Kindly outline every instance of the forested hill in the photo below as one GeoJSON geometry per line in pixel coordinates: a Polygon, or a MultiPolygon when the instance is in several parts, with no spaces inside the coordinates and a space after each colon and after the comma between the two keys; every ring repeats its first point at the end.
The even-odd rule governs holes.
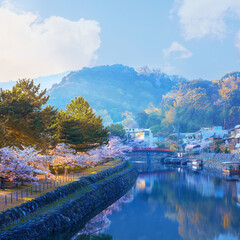
{"type": "Polygon", "coordinates": [[[113,121],[116,122],[122,120],[122,113],[126,111],[132,112],[134,113],[142,111],[147,108],[150,103],[158,105],[161,100],[163,94],[168,92],[179,82],[185,81],[186,79],[176,76],[170,76],[159,71],[137,72],[131,67],[120,65],[112,65],[110,66],[101,66],[90,68],[84,68],[79,71],[73,72],[63,78],[59,84],[55,84],[48,92],[50,99],[48,103],[58,108],[62,108],[64,109],[67,103],[76,96],[83,96],[97,112],[102,115],[106,115],[109,114],[113,121]]]}
{"type": "Polygon", "coordinates": [[[142,126],[152,127],[155,132],[171,132],[178,129],[181,132],[192,132],[198,130],[202,127],[221,125],[227,128],[231,128],[240,123],[240,72],[233,72],[226,75],[219,80],[210,81],[198,80],[187,81],[180,83],[169,92],[163,96],[160,106],[147,114],[143,113],[138,116],[138,120],[142,126]]]}

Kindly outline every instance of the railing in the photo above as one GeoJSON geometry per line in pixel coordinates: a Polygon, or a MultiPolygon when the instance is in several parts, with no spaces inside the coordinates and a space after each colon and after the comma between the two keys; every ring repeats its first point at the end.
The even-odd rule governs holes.
{"type": "Polygon", "coordinates": [[[31,200],[45,193],[53,190],[60,186],[66,185],[67,184],[71,182],[79,180],[81,177],[86,176],[91,174],[95,174],[99,172],[118,165],[120,164],[120,161],[115,161],[110,165],[104,166],[104,165],[93,168],[90,168],[86,170],[77,173],[71,174],[69,174],[65,176],[56,176],[56,180],[52,180],[46,179],[43,181],[38,183],[34,186],[32,186],[16,191],[12,192],[0,197],[0,212],[2,212],[19,205],[23,203],[31,200]]]}
{"type": "Polygon", "coordinates": [[[146,151],[161,152],[167,152],[174,153],[174,151],[168,149],[156,148],[135,148],[131,151],[136,152],[146,151]]]}
{"type": "Polygon", "coordinates": [[[49,191],[53,190],[58,187],[77,180],[76,176],[72,175],[69,175],[65,176],[59,176],[54,180],[50,180],[48,179],[42,182],[37,183],[35,186],[28,187],[14,192],[9,193],[1,197],[0,198],[0,210],[1,212],[16,206],[33,199],[40,195],[49,191]]]}

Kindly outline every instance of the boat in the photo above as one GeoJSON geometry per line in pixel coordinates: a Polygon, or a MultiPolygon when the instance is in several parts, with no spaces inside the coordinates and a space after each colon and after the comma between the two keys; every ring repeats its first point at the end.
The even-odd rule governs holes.
{"type": "Polygon", "coordinates": [[[187,165],[190,166],[198,166],[199,167],[203,165],[203,164],[202,160],[194,159],[190,161],[188,161],[187,165]]]}
{"type": "Polygon", "coordinates": [[[178,158],[172,158],[171,160],[171,164],[176,165],[180,165],[181,163],[180,159],[178,158]]]}
{"type": "Polygon", "coordinates": [[[171,158],[166,158],[163,160],[163,164],[171,164],[171,158]]]}
{"type": "Polygon", "coordinates": [[[223,163],[224,165],[222,169],[223,173],[229,175],[235,175],[240,174],[240,163],[234,162],[225,162],[223,163]]]}
{"type": "Polygon", "coordinates": [[[202,166],[200,166],[192,165],[191,168],[192,171],[197,172],[201,171],[202,170],[202,166]]]}
{"type": "Polygon", "coordinates": [[[166,158],[165,160],[164,158],[163,164],[179,165],[184,166],[182,165],[187,165],[187,160],[184,158],[166,158]]]}
{"type": "Polygon", "coordinates": [[[163,164],[169,165],[167,164],[176,165],[181,165],[181,159],[179,158],[166,158],[165,160],[164,158],[163,164]]]}
{"type": "Polygon", "coordinates": [[[180,159],[181,166],[187,165],[187,161],[188,162],[186,159],[182,158],[183,159],[180,159]]]}

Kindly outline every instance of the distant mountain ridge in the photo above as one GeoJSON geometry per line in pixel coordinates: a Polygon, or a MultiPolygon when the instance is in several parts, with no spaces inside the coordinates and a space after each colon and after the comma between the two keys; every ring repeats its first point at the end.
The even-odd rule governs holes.
{"type": "Polygon", "coordinates": [[[142,111],[147,108],[150,103],[158,105],[163,95],[170,91],[178,82],[186,81],[186,78],[175,76],[177,75],[172,76],[159,72],[148,72],[148,74],[139,73],[133,67],[124,66],[120,64],[108,66],[101,66],[89,68],[84,68],[80,71],[72,72],[63,78],[61,82],[52,86],[48,93],[50,95],[49,104],[59,108],[65,108],[67,103],[68,103],[75,97],[82,96],[89,102],[92,107],[98,111],[107,111],[115,123],[116,122],[122,120],[122,113],[126,111],[132,112],[134,113],[142,111]]]}

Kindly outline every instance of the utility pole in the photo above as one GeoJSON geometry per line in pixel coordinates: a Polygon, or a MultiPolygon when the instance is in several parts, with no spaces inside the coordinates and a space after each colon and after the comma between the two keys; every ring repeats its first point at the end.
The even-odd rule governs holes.
{"type": "Polygon", "coordinates": [[[179,140],[180,136],[179,129],[179,123],[178,121],[178,125],[177,136],[177,150],[179,153],[179,140]]]}

